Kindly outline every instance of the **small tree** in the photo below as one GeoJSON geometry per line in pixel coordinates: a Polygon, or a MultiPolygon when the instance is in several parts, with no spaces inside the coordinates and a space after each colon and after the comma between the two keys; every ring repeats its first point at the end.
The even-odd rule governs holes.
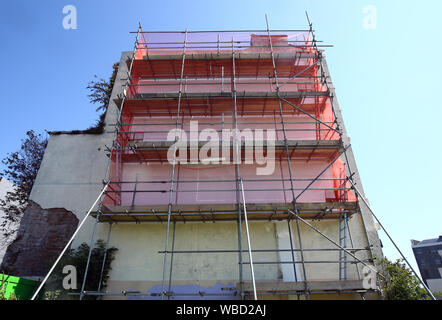
{"type": "MultiPolygon", "coordinates": [[[[88,244],[82,243],[77,249],[69,249],[58,264],[46,286],[47,288],[43,295],[45,299],[49,300],[66,299],[69,292],[78,292],[81,288],[88,258],[90,248],[88,244]],[[76,290],[64,290],[61,285],[65,275],[62,271],[64,266],[69,265],[75,266],[77,274],[76,290]]],[[[115,254],[118,249],[114,247],[106,248],[106,244],[103,240],[99,239],[92,250],[85,286],[85,291],[97,291],[101,279],[101,291],[106,288],[112,263],[115,258],[115,254]],[[106,259],[103,269],[103,261],[106,253],[106,259]]],[[[98,297],[87,295],[84,299],[95,299],[98,297]]]]}
{"type": "Polygon", "coordinates": [[[5,199],[0,199],[0,207],[5,213],[5,219],[0,227],[4,235],[7,236],[12,232],[5,227],[10,222],[16,222],[20,220],[27,203],[39,169],[41,164],[42,158],[48,142],[47,137],[41,134],[37,134],[33,130],[26,132],[26,138],[22,139],[20,150],[9,154],[1,161],[7,167],[4,171],[0,173],[0,178],[5,178],[11,181],[14,185],[13,190],[6,193],[5,199]]]}
{"type": "Polygon", "coordinates": [[[108,81],[107,81],[102,78],[98,78],[97,75],[94,76],[95,80],[89,82],[87,87],[86,87],[89,91],[88,97],[91,103],[98,104],[96,111],[102,111],[102,112],[96,124],[87,130],[94,130],[101,131],[104,127],[104,120],[107,109],[109,104],[112,91],[116,77],[118,69],[119,64],[115,63],[113,66],[113,71],[111,76],[108,81]]]}
{"type": "Polygon", "coordinates": [[[398,259],[394,262],[384,258],[381,262],[387,274],[388,279],[383,285],[385,294],[387,300],[427,300],[431,299],[426,290],[421,285],[419,280],[406,265],[403,259],[398,259]]]}

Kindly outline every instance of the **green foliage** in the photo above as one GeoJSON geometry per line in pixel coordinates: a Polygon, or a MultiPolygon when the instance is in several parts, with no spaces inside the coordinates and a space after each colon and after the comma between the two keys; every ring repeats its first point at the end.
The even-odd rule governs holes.
{"type": "Polygon", "coordinates": [[[94,77],[96,80],[89,82],[86,88],[91,92],[87,95],[91,103],[96,104],[98,103],[99,105],[96,109],[96,111],[106,111],[107,107],[109,103],[113,87],[118,69],[118,63],[113,64],[113,72],[109,80],[107,81],[102,78],[98,78],[96,74],[94,77]]]}
{"type": "MultiPolygon", "coordinates": [[[[63,279],[66,275],[62,273],[63,267],[67,265],[75,266],[77,271],[77,289],[71,292],[80,292],[86,267],[89,251],[89,245],[83,242],[78,248],[69,250],[63,257],[54,271],[54,276],[51,280],[52,284],[56,283],[58,287],[56,288],[49,288],[44,295],[44,299],[50,300],[66,298],[67,291],[61,288],[61,286],[63,279]]],[[[103,261],[106,250],[105,243],[103,240],[97,240],[92,252],[88,270],[85,288],[86,291],[97,291],[99,285],[103,261]]],[[[115,254],[118,249],[113,247],[107,249],[106,259],[103,271],[101,290],[105,289],[111,268],[111,263],[115,258],[115,254]]],[[[93,296],[85,296],[85,299],[97,299],[93,296]]]]}
{"type": "Polygon", "coordinates": [[[386,258],[379,262],[382,264],[388,276],[388,280],[384,282],[384,292],[387,300],[430,300],[431,298],[421,284],[419,280],[406,265],[403,259],[398,259],[394,262],[390,261],[386,258]]]}
{"type": "Polygon", "coordinates": [[[66,292],[63,290],[59,289],[57,290],[49,291],[45,291],[43,300],[57,300],[62,299],[66,296],[66,292]]]}
{"type": "Polygon", "coordinates": [[[7,297],[6,299],[6,283],[4,278],[4,274],[2,274],[2,276],[0,288],[0,301],[9,300],[19,300],[15,294],[13,293],[10,294],[8,299],[7,297]]]}
{"type": "Polygon", "coordinates": [[[101,132],[104,128],[105,123],[104,122],[105,116],[110,100],[118,69],[119,64],[115,63],[113,66],[113,71],[111,76],[109,80],[107,81],[102,78],[98,78],[96,75],[94,76],[95,80],[89,82],[87,87],[86,87],[89,91],[88,97],[91,103],[98,104],[96,111],[102,111],[101,115],[95,125],[87,129],[86,131],[99,131],[101,132]]]}
{"type": "Polygon", "coordinates": [[[10,298],[6,298],[3,291],[0,291],[0,301],[5,300],[19,300],[16,296],[15,294],[11,293],[9,297],[10,298]]]}
{"type": "Polygon", "coordinates": [[[20,150],[9,154],[1,161],[7,168],[0,174],[0,178],[6,178],[14,184],[13,191],[7,192],[5,199],[0,200],[0,207],[5,213],[5,220],[1,226],[3,233],[7,236],[7,231],[5,227],[8,222],[16,222],[20,220],[27,203],[39,169],[48,142],[47,137],[41,134],[37,134],[33,130],[26,132],[26,138],[22,139],[20,150]]]}

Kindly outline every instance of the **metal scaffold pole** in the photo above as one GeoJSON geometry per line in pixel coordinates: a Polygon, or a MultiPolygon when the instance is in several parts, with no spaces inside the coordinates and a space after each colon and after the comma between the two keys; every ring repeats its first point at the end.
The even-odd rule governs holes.
{"type": "Polygon", "coordinates": [[[351,256],[356,260],[361,263],[375,273],[380,275],[380,273],[375,269],[371,266],[366,263],[362,260],[358,258],[349,250],[343,247],[334,241],[322,232],[309,223],[305,220],[300,217],[297,213],[290,211],[293,214],[301,221],[306,225],[321,235],[336,246],[351,256]]]}
{"type": "Polygon", "coordinates": [[[109,245],[112,228],[113,223],[111,222],[110,221],[109,226],[108,233],[105,248],[102,265],[100,273],[100,276],[99,283],[97,291],[100,291],[102,286],[103,280],[103,276],[106,262],[107,256],[108,247],[109,245]]]}
{"type": "MultiPolygon", "coordinates": [[[[344,214],[340,214],[339,221],[339,243],[343,248],[347,248],[347,213],[342,213],[344,214]]],[[[340,260],[339,269],[339,279],[342,280],[347,280],[347,256],[343,250],[339,251],[339,262],[340,260]]]]}
{"type": "Polygon", "coordinates": [[[182,91],[182,86],[184,74],[184,67],[186,55],[187,31],[186,29],[184,39],[184,43],[182,56],[181,71],[179,86],[178,98],[177,107],[175,140],[173,158],[170,189],[169,192],[168,216],[167,219],[166,234],[165,249],[163,263],[163,273],[161,295],[163,301],[165,293],[164,291],[166,279],[167,259],[169,244],[169,236],[171,216],[174,188],[176,160],[177,145],[178,137],[177,138],[179,124],[180,124],[181,103],[182,91]]]}
{"type": "Polygon", "coordinates": [[[413,273],[417,278],[422,285],[433,300],[437,300],[433,294],[422,279],[421,279],[417,273],[411,265],[408,260],[396,244],[392,238],[373,211],[368,203],[368,202],[360,192],[354,183],[351,179],[348,179],[354,189],[358,195],[362,200],[373,216],[381,228],[385,233],[391,242],[404,260],[407,264],[413,273]]]}
{"type": "Polygon", "coordinates": [[[171,257],[169,275],[168,292],[169,292],[168,299],[169,301],[170,299],[171,290],[172,284],[172,279],[173,263],[174,255],[175,243],[176,225],[176,221],[174,218],[173,225],[172,242],[172,246],[171,257]]]}
{"type": "MultiPolygon", "coordinates": [[[[351,233],[349,222],[349,219],[346,220],[348,235],[351,247],[352,250],[354,247],[353,239],[351,233]]],[[[357,264],[355,264],[355,268],[357,275],[358,279],[360,280],[361,278],[359,269],[357,264]]]]}
{"type": "Polygon", "coordinates": [[[93,209],[97,204],[106,190],[109,185],[110,181],[108,181],[105,185],[101,191],[99,195],[93,204],[90,208],[81,222],[78,226],[76,230],[62,251],[41,283],[35,292],[31,299],[31,300],[35,300],[35,299],[42,288],[54,270],[56,266],[59,262],[73,241],[75,237],[86,221],[93,209]]]}
{"type": "MultiPolygon", "coordinates": [[[[298,281],[298,277],[296,268],[296,264],[295,255],[294,256],[295,251],[294,247],[293,240],[292,232],[290,224],[290,220],[288,219],[287,221],[289,237],[290,245],[291,256],[293,264],[293,269],[295,280],[296,283],[298,281]]],[[[298,298],[299,300],[299,296],[298,294],[298,298]]]]}
{"type": "Polygon", "coordinates": [[[101,212],[99,212],[96,217],[90,242],[89,249],[89,251],[84,275],[80,292],[80,300],[82,300],[84,296],[85,287],[88,273],[90,261],[92,253],[94,246],[94,240],[97,226],[99,221],[100,213],[101,212]]]}
{"type": "Polygon", "coordinates": [[[329,97],[332,110],[333,116],[335,120],[334,124],[336,125],[336,131],[339,135],[341,140],[342,140],[342,134],[343,134],[340,129],[340,125],[338,121],[337,120],[336,111],[334,101],[334,95],[331,95],[331,89],[328,82],[327,77],[327,76],[324,71],[323,58],[322,51],[319,50],[315,36],[315,33],[313,29],[313,25],[311,21],[307,12],[306,10],[306,15],[309,26],[309,32],[311,33],[312,37],[312,46],[315,50],[317,54],[317,58],[319,62],[319,66],[321,75],[322,82],[326,87],[329,97]]]}
{"type": "Polygon", "coordinates": [[[239,165],[241,161],[241,152],[240,147],[238,141],[237,98],[236,85],[236,76],[235,53],[234,40],[232,36],[232,93],[234,112],[234,123],[233,156],[235,164],[236,186],[237,201],[238,211],[238,219],[237,223],[238,227],[238,258],[240,294],[241,299],[244,300],[244,292],[243,271],[242,248],[242,220],[241,211],[240,180],[240,176],[239,165]]]}
{"type": "Polygon", "coordinates": [[[246,231],[246,232],[248,247],[249,260],[250,264],[252,281],[254,297],[254,300],[258,300],[255,280],[255,276],[254,269],[252,252],[251,245],[249,229],[247,215],[246,203],[245,196],[244,188],[243,184],[243,180],[242,179],[240,180],[241,186],[242,197],[244,216],[244,220],[246,231]]]}
{"type": "Polygon", "coordinates": [[[126,99],[127,93],[130,87],[130,78],[132,71],[136,53],[140,42],[140,36],[142,32],[141,22],[139,25],[133,50],[130,59],[130,63],[128,71],[129,76],[124,86],[122,100],[120,106],[120,111],[117,107],[117,120],[115,124],[115,130],[112,142],[112,148],[110,152],[109,158],[106,171],[106,179],[110,181],[110,171],[112,159],[112,152],[118,144],[117,149],[121,149],[116,140],[121,129],[121,124],[124,107],[126,99]]]}
{"type": "MultiPolygon", "coordinates": [[[[298,211],[296,202],[296,198],[294,190],[293,178],[292,169],[286,134],[282,104],[279,94],[279,85],[277,73],[275,60],[273,50],[273,46],[269,26],[267,15],[265,15],[268,36],[269,40],[270,52],[275,82],[276,91],[278,96],[278,101],[280,113],[282,130],[283,132],[284,144],[290,181],[291,192],[293,201],[293,209],[296,213],[298,211]]],[[[304,254],[299,226],[299,222],[296,220],[297,233],[301,259],[303,274],[303,278],[305,285],[305,293],[308,299],[309,295],[309,289],[306,271],[305,264],[304,254]]],[[[293,259],[293,267],[296,273],[295,261],[293,259]]],[[[290,224],[291,219],[289,216],[288,223],[290,224]]]]}

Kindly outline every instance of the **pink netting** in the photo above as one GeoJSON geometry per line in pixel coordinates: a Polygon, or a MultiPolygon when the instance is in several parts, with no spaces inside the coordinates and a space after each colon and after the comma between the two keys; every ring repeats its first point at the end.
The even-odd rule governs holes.
{"type": "MultiPolygon", "coordinates": [[[[172,166],[167,160],[166,150],[156,147],[166,140],[169,132],[176,128],[178,95],[181,89],[179,128],[190,138],[191,134],[190,121],[200,121],[196,135],[209,128],[219,134],[225,129],[234,127],[232,92],[236,88],[238,124],[240,130],[271,129],[276,131],[276,140],[315,140],[320,141],[339,140],[332,106],[326,87],[320,81],[316,50],[312,45],[309,32],[271,33],[270,38],[267,32],[202,32],[195,33],[174,33],[141,33],[135,55],[131,83],[126,94],[121,126],[111,158],[110,174],[111,184],[103,204],[110,207],[117,205],[168,205],[171,171],[172,166]],[[182,56],[185,41],[187,60],[182,70],[182,56]],[[279,89],[274,80],[273,60],[279,81],[279,89]],[[137,149],[137,144],[150,143],[144,151],[137,149]],[[238,54],[235,64],[232,63],[232,51],[238,54]],[[277,88],[284,97],[283,103],[276,94],[277,88]],[[280,107],[284,116],[284,127],[281,122],[280,107]],[[272,45],[274,60],[270,56],[272,45]]],[[[336,155],[337,149],[324,150],[314,148],[294,153],[292,161],[293,191],[290,182],[288,162],[280,159],[287,156],[281,153],[277,155],[274,173],[257,182],[257,164],[240,164],[240,170],[244,183],[247,201],[251,203],[292,203],[294,192],[297,202],[355,202],[356,198],[347,181],[345,163],[339,158],[318,180],[312,181],[336,155]],[[312,182],[308,190],[303,190],[312,182]]],[[[174,195],[173,204],[231,203],[236,201],[236,185],[234,164],[209,166],[180,165],[175,174],[174,195]]]]}

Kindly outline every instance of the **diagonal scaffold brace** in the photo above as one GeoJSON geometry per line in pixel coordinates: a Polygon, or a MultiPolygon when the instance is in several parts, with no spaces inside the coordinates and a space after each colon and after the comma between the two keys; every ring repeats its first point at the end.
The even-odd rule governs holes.
{"type": "Polygon", "coordinates": [[[31,300],[35,300],[35,299],[48,279],[63,256],[73,241],[75,237],[86,221],[93,209],[97,204],[108,187],[110,183],[110,179],[104,186],[93,204],[90,208],[72,236],[68,242],[47,274],[35,292],[31,299],[31,300]]]}
{"type": "Polygon", "coordinates": [[[351,179],[348,179],[348,180],[357,194],[361,199],[364,203],[374,218],[381,228],[385,233],[396,249],[407,264],[413,273],[417,278],[422,285],[433,300],[437,300],[436,299],[431,291],[424,282],[419,276],[406,258],[402,252],[396,244],[390,235],[384,227],[371,208],[367,201],[358,189],[354,183],[351,179]]]}
{"type": "Polygon", "coordinates": [[[355,256],[350,250],[348,250],[337,243],[329,237],[319,230],[302,218],[296,213],[290,210],[289,211],[294,217],[295,215],[295,219],[298,219],[312,229],[318,233],[333,244],[348,254],[352,257],[357,261],[367,267],[372,271],[384,278],[386,278],[376,270],[374,268],[355,256]]]}
{"type": "Polygon", "coordinates": [[[252,251],[250,237],[248,221],[247,214],[246,202],[244,188],[243,182],[242,178],[240,178],[241,190],[243,206],[244,218],[248,248],[249,260],[250,264],[251,274],[253,289],[254,300],[258,300],[257,295],[257,291],[256,286],[254,269],[252,251]]]}

